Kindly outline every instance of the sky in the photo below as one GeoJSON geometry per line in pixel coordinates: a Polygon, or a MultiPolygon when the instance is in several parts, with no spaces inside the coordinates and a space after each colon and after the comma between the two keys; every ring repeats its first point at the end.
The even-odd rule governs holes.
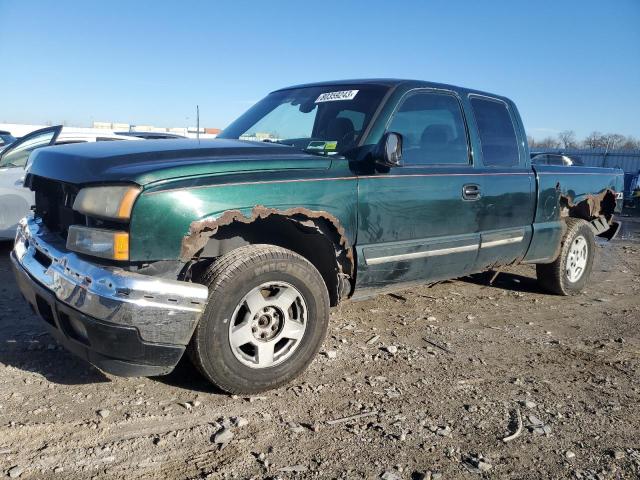
{"type": "Polygon", "coordinates": [[[200,126],[223,128],[256,101],[275,89],[299,83],[349,78],[390,77],[435,81],[488,91],[512,98],[518,106],[528,133],[537,139],[571,129],[581,138],[594,130],[640,136],[640,0],[530,0],[300,1],[172,1],[0,0],[0,122],[90,126],[95,121],[176,127],[195,125],[195,105],[200,105],[200,126]]]}

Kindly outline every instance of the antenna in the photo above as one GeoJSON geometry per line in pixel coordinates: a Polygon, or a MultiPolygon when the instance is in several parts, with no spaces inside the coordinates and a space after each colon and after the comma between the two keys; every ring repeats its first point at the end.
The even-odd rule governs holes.
{"type": "Polygon", "coordinates": [[[197,140],[199,141],[200,128],[199,127],[199,105],[196,106],[197,110],[197,140]]]}

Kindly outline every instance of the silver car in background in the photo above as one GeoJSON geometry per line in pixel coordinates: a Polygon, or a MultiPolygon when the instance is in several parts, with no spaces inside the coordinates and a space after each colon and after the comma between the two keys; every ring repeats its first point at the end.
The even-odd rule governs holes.
{"type": "Polygon", "coordinates": [[[135,137],[122,136],[110,132],[80,133],[70,131],[66,133],[62,126],[54,126],[37,130],[15,141],[0,152],[0,240],[14,239],[18,221],[28,214],[34,202],[34,193],[23,186],[26,166],[30,153],[39,148],[55,145],[103,141],[145,141],[135,137]]]}

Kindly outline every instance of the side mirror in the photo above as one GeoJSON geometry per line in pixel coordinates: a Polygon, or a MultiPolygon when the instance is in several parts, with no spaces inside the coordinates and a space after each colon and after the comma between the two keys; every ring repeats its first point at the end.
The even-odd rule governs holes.
{"type": "Polygon", "coordinates": [[[386,132],[383,136],[377,148],[375,158],[377,163],[390,167],[400,166],[402,155],[402,146],[403,140],[401,135],[395,132],[386,132]]]}

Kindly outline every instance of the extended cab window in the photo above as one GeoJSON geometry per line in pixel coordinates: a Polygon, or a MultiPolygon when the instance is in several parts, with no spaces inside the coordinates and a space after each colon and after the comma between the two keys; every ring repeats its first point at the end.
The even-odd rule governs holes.
{"type": "Polygon", "coordinates": [[[476,97],[471,97],[471,103],[479,132],[484,166],[512,166],[519,164],[519,157],[517,139],[512,121],[506,104],[502,101],[476,97]]]}
{"type": "Polygon", "coordinates": [[[403,163],[408,165],[433,164],[468,164],[469,160],[466,129],[459,102],[453,95],[429,92],[414,94],[406,98],[394,116],[387,130],[403,135],[403,163]]]}

